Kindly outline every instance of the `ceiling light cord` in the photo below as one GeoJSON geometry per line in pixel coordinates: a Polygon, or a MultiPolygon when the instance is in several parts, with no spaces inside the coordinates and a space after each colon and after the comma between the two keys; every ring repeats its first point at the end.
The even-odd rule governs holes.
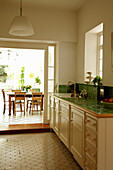
{"type": "Polygon", "coordinates": [[[23,13],[22,4],[22,0],[20,0],[20,15],[21,17],[23,13]]]}

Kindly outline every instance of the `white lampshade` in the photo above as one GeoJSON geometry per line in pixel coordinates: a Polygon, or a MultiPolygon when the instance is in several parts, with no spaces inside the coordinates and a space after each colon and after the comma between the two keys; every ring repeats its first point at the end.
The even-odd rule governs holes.
{"type": "Polygon", "coordinates": [[[34,31],[31,23],[27,17],[23,16],[16,16],[13,20],[10,26],[9,34],[17,36],[29,36],[34,34],[34,31]]]}

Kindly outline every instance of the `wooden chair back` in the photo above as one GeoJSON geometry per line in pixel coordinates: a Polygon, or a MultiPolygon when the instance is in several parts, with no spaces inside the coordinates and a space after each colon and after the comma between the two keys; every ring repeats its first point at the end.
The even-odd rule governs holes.
{"type": "Polygon", "coordinates": [[[18,100],[24,100],[25,101],[26,92],[20,92],[22,91],[18,92],[15,92],[15,101],[18,100]]]}
{"type": "Polygon", "coordinates": [[[42,101],[42,92],[32,92],[32,101],[42,101]]]}
{"type": "Polygon", "coordinates": [[[37,112],[38,110],[38,105],[40,105],[40,113],[41,115],[41,111],[42,99],[43,99],[42,96],[42,92],[32,92],[32,101],[30,105],[30,110],[31,112],[31,107],[32,105],[32,114],[33,116],[33,111],[35,111],[35,109],[33,109],[33,107],[37,106],[37,112]]]}
{"type": "Polygon", "coordinates": [[[14,113],[16,113],[16,104],[20,104],[20,110],[22,113],[22,104],[24,104],[24,116],[25,114],[25,100],[26,92],[15,92],[15,96],[14,94],[15,98],[14,105],[14,113]]]}
{"type": "Polygon", "coordinates": [[[5,94],[4,89],[2,89],[3,99],[4,103],[5,101],[5,94]]]}

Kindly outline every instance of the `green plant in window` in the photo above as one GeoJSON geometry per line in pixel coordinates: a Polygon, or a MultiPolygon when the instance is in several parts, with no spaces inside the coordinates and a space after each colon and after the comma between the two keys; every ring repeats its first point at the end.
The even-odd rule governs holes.
{"type": "Polygon", "coordinates": [[[21,67],[21,86],[24,85],[24,69],[25,71],[24,67],[21,67]]]}
{"type": "Polygon", "coordinates": [[[35,78],[35,82],[41,84],[41,80],[40,80],[39,76],[35,78]]]}
{"type": "Polygon", "coordinates": [[[92,81],[94,85],[102,85],[102,78],[100,76],[96,76],[93,80],[94,81],[92,81]]]}
{"type": "Polygon", "coordinates": [[[7,69],[5,69],[9,66],[4,65],[0,65],[0,81],[4,83],[6,82],[7,78],[7,69]]]}

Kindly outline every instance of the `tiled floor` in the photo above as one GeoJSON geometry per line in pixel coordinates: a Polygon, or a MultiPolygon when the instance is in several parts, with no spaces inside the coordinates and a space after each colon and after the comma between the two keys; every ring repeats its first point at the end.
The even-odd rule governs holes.
{"type": "Polygon", "coordinates": [[[9,135],[1,135],[0,138],[0,149],[1,147],[0,156],[0,170],[81,170],[80,166],[77,163],[74,159],[72,155],[69,151],[56,135],[56,134],[51,132],[47,132],[45,133],[33,134],[29,134],[9,135]]]}

